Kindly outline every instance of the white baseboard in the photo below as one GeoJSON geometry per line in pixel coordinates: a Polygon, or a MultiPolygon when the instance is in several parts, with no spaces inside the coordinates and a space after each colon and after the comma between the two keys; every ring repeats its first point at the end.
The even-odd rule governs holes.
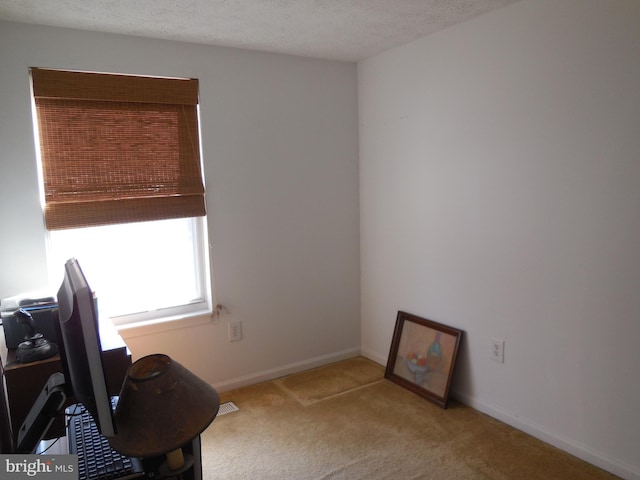
{"type": "Polygon", "coordinates": [[[383,357],[376,353],[367,349],[363,349],[362,351],[361,349],[361,355],[383,366],[386,366],[388,359],[388,357],[383,357]]]}
{"type": "Polygon", "coordinates": [[[270,369],[235,378],[214,384],[213,387],[219,392],[223,392],[246,386],[255,384],[267,381],[306,370],[326,365],[355,357],[360,355],[360,348],[354,348],[346,350],[316,357],[270,369]]]}
{"type": "Polygon", "coordinates": [[[595,450],[589,447],[557,434],[513,414],[491,406],[463,393],[451,391],[451,396],[457,400],[475,409],[545,442],[589,463],[620,477],[627,480],[640,480],[640,469],[595,450]]]}

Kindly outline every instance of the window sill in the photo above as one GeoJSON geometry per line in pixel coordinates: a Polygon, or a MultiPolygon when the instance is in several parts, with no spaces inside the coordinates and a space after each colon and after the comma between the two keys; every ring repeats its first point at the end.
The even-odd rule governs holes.
{"type": "Polygon", "coordinates": [[[213,312],[209,310],[203,310],[198,312],[194,312],[189,314],[166,317],[132,323],[125,325],[117,325],[115,326],[123,340],[136,337],[147,336],[180,329],[191,328],[202,325],[213,323],[213,312]]]}

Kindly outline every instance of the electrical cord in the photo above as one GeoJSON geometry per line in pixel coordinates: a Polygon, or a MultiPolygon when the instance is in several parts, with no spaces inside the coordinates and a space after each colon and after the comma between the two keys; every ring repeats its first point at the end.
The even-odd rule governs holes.
{"type": "MultiPolygon", "coordinates": [[[[60,412],[54,416],[57,417],[63,416],[65,420],[65,431],[67,433],[70,422],[70,417],[80,416],[83,414],[77,410],[79,410],[79,405],[75,403],[73,411],[68,413],[66,412],[60,412]]],[[[37,453],[41,455],[45,454],[64,437],[57,437],[43,450],[37,453]]]]}

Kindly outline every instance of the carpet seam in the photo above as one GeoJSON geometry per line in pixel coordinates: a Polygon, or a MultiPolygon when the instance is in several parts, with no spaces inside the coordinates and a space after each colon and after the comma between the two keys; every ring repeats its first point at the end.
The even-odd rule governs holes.
{"type": "Polygon", "coordinates": [[[346,394],[351,393],[383,382],[386,380],[383,378],[347,390],[323,397],[323,398],[315,400],[304,400],[296,395],[294,391],[284,386],[281,382],[277,380],[273,382],[279,388],[286,393],[295,401],[304,407],[313,405],[332,399],[339,397],[346,394]]]}

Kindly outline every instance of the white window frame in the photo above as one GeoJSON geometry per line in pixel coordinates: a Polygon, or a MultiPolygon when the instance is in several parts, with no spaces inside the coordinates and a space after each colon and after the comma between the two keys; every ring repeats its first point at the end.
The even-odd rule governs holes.
{"type": "MultiPolygon", "coordinates": [[[[193,244],[196,281],[199,297],[189,303],[139,312],[134,312],[109,317],[112,322],[119,330],[151,325],[198,317],[205,317],[211,320],[213,313],[213,298],[211,284],[211,274],[206,217],[193,217],[188,219],[193,224],[193,244]]],[[[47,249],[47,258],[51,285],[58,285],[60,273],[62,269],[61,257],[53,254],[51,232],[46,231],[47,249]]],[[[100,292],[96,291],[101,316],[105,316],[109,311],[109,306],[100,302],[100,292]]],[[[89,284],[92,285],[91,278],[88,278],[89,284]]]]}

